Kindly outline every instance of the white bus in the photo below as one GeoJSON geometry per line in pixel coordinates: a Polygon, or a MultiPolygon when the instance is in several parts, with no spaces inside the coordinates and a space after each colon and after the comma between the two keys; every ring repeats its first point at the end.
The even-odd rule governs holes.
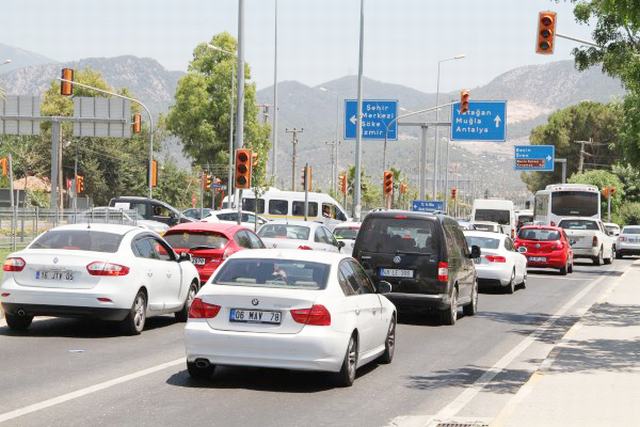
{"type": "Polygon", "coordinates": [[[589,217],[597,219],[601,219],[601,203],[600,192],[598,188],[592,185],[576,184],[553,184],[548,186],[543,190],[538,191],[535,195],[534,208],[534,221],[541,224],[554,226],[558,224],[562,218],[571,217],[589,217]]]}
{"type": "MultiPolygon", "coordinates": [[[[242,194],[242,209],[246,211],[256,212],[260,216],[270,219],[294,219],[299,220],[304,218],[304,208],[305,192],[284,191],[274,188],[270,188],[257,199],[257,211],[255,196],[253,190],[244,190],[242,194]]],[[[308,220],[321,222],[329,224],[347,221],[348,219],[345,209],[334,199],[327,194],[314,192],[308,192],[308,220]]],[[[226,196],[223,202],[223,206],[228,205],[228,200],[226,196]]]]}

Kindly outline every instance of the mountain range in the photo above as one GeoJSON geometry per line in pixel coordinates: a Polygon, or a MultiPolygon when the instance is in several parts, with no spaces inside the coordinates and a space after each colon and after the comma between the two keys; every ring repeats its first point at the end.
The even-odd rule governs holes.
{"type": "MultiPolygon", "coordinates": [[[[584,100],[606,102],[622,97],[625,92],[619,81],[606,76],[596,67],[579,73],[570,61],[559,61],[545,64],[520,67],[500,75],[485,85],[471,89],[471,100],[495,99],[508,101],[508,139],[506,143],[457,142],[451,144],[451,169],[453,174],[465,178],[484,179],[487,184],[500,182],[500,188],[521,193],[525,187],[512,167],[513,145],[527,144],[531,128],[546,122],[549,113],[584,100]]],[[[335,140],[338,114],[338,134],[342,140],[342,100],[356,97],[356,76],[347,76],[315,86],[309,86],[296,81],[283,81],[278,84],[279,98],[278,161],[282,187],[289,185],[291,157],[291,135],[285,132],[287,128],[303,128],[304,132],[299,135],[298,165],[308,161],[314,167],[314,179],[322,188],[327,186],[330,173],[330,151],[325,142],[335,140]]],[[[0,44],[0,59],[10,57],[14,61],[0,68],[0,84],[9,94],[40,95],[65,66],[78,69],[89,67],[101,72],[107,82],[115,88],[127,87],[156,114],[165,113],[170,108],[177,83],[183,72],[167,70],[154,59],[125,56],[109,58],[87,58],[71,62],[57,62],[37,54],[0,44]]],[[[403,111],[412,111],[435,105],[436,95],[419,91],[405,86],[364,78],[364,98],[383,99],[397,99],[403,111]]],[[[401,127],[398,141],[389,142],[388,163],[403,170],[415,183],[419,137],[417,128],[401,127]]],[[[363,146],[363,163],[365,171],[376,181],[381,172],[382,141],[364,141],[363,146]]],[[[354,141],[343,141],[340,146],[339,167],[343,169],[353,163],[354,141]]],[[[179,142],[174,139],[166,144],[165,150],[185,166],[190,162],[182,154],[179,142]]],[[[273,87],[258,90],[257,101],[262,104],[272,104],[273,87]]],[[[457,99],[459,92],[440,93],[441,103],[457,99]]],[[[434,134],[429,131],[428,159],[432,162],[434,134]]],[[[449,111],[441,111],[440,120],[449,118],[449,111]]],[[[446,139],[447,129],[442,129],[439,136],[446,139]]],[[[410,119],[434,119],[433,115],[410,119]]]]}

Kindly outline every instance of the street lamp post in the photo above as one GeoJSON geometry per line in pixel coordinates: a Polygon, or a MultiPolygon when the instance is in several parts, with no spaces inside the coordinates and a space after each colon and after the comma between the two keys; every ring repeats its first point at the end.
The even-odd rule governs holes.
{"type": "Polygon", "coordinates": [[[355,154],[354,198],[352,214],[355,221],[359,221],[361,217],[361,174],[362,140],[362,111],[363,89],[363,73],[364,39],[364,0],[360,1],[360,18],[359,41],[359,52],[357,86],[357,112],[355,154]]]}
{"type": "MultiPolygon", "coordinates": [[[[233,155],[234,151],[233,146],[233,130],[234,114],[235,70],[236,63],[232,64],[231,81],[230,108],[229,138],[228,149],[229,149],[228,172],[227,191],[228,203],[228,207],[232,209],[232,199],[231,195],[233,190],[233,161],[234,163],[233,155]]],[[[221,48],[212,44],[207,43],[208,48],[236,57],[236,54],[230,51],[221,48]]]]}
{"type": "Polygon", "coordinates": [[[278,51],[278,0],[275,0],[274,21],[274,72],[273,95],[273,105],[274,109],[272,118],[273,122],[272,129],[272,174],[274,185],[277,181],[277,156],[278,134],[278,90],[277,92],[278,79],[277,75],[278,67],[277,57],[278,51]]]}
{"type": "MultiPolygon", "coordinates": [[[[433,185],[433,199],[436,200],[437,196],[438,163],[438,147],[439,141],[438,139],[439,129],[436,124],[435,131],[434,158],[433,185]]],[[[458,54],[458,55],[448,58],[443,59],[438,61],[437,76],[436,105],[439,103],[440,85],[440,77],[441,63],[465,58],[465,54],[458,54]]],[[[448,177],[449,147],[449,142],[447,142],[445,173],[445,213],[447,208],[448,177]]],[[[436,108],[436,123],[439,119],[439,110],[436,108]]]]}

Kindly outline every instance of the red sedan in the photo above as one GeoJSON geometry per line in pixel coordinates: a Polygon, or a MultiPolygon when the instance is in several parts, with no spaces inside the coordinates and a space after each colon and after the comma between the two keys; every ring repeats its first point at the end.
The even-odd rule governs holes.
{"type": "Polygon", "coordinates": [[[199,273],[201,283],[204,284],[223,261],[235,252],[245,249],[260,249],[265,247],[261,239],[252,231],[245,227],[233,224],[200,222],[193,222],[176,225],[168,230],[163,237],[178,253],[186,251],[191,254],[193,262],[199,273]]]}
{"type": "Polygon", "coordinates": [[[573,271],[573,253],[569,239],[563,229],[555,226],[525,226],[520,229],[517,237],[515,241],[515,246],[518,251],[526,256],[528,261],[528,267],[539,268],[546,268],[559,269],[560,273],[564,275],[573,271]]]}

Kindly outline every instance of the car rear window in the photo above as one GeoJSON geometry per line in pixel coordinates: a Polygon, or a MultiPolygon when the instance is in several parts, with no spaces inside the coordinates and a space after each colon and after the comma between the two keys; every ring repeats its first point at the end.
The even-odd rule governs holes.
{"type": "Polygon", "coordinates": [[[437,238],[433,221],[416,219],[404,219],[384,217],[371,218],[364,223],[359,234],[359,248],[368,252],[387,253],[395,253],[398,251],[406,253],[412,253],[429,254],[434,252],[434,248],[437,247],[437,238]]]}
{"type": "Polygon", "coordinates": [[[223,234],[210,231],[183,230],[181,231],[171,231],[164,235],[165,240],[174,248],[195,249],[223,249],[228,242],[228,239],[223,234]]]}
{"type": "Polygon", "coordinates": [[[334,229],[333,233],[336,238],[341,239],[350,239],[355,240],[357,236],[359,229],[358,227],[341,227],[343,228],[338,228],[334,229]]]}
{"type": "Polygon", "coordinates": [[[624,227],[621,234],[640,234],[640,227],[624,227]]]}
{"type": "Polygon", "coordinates": [[[474,221],[484,221],[495,222],[502,225],[509,225],[511,220],[510,217],[511,214],[509,210],[485,209],[476,209],[475,214],[474,221]]]}
{"type": "Polygon", "coordinates": [[[599,230],[597,223],[595,221],[587,220],[568,220],[564,219],[566,220],[561,220],[558,226],[565,229],[578,230],[599,230]]]}
{"type": "Polygon", "coordinates": [[[483,249],[498,249],[500,244],[500,240],[495,238],[482,237],[478,236],[473,236],[467,235],[465,237],[469,247],[473,246],[477,246],[483,249]]]}
{"type": "Polygon", "coordinates": [[[320,290],[326,287],[330,269],[330,265],[321,263],[295,260],[269,259],[243,259],[229,259],[220,269],[213,279],[213,283],[219,285],[262,287],[293,289],[299,289],[320,290]]]}
{"type": "Polygon", "coordinates": [[[46,232],[34,241],[28,248],[33,249],[78,250],[111,253],[115,253],[119,248],[123,235],[114,233],[95,231],[88,229],[86,230],[54,230],[46,232]]]}
{"type": "Polygon", "coordinates": [[[308,240],[310,231],[309,227],[297,225],[285,224],[264,224],[257,233],[262,238],[280,238],[304,240],[308,240]]]}
{"type": "Polygon", "coordinates": [[[555,241],[560,239],[560,234],[557,230],[545,229],[521,229],[518,234],[518,238],[523,240],[542,241],[555,241]]]}

